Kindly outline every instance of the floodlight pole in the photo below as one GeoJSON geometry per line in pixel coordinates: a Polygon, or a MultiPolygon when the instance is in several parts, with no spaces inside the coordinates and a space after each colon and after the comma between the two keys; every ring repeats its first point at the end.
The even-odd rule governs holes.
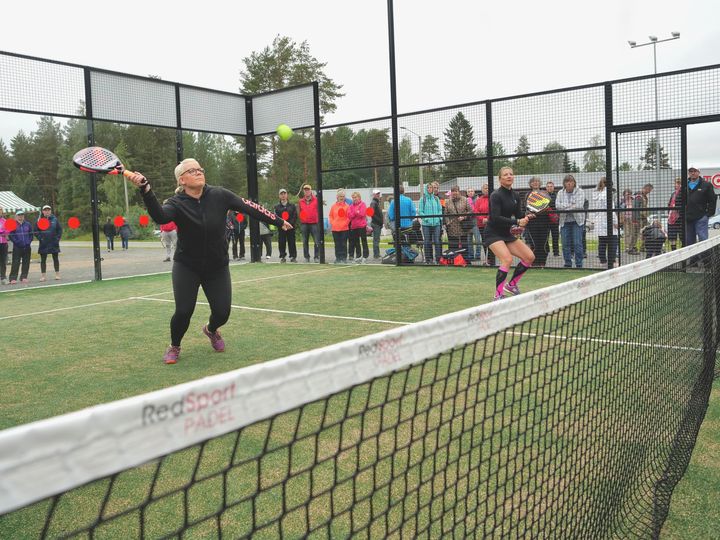
{"type": "MultiPolygon", "coordinates": [[[[657,62],[656,45],[663,42],[672,41],[680,38],[680,32],[672,32],[671,36],[672,37],[660,40],[655,36],[651,35],[648,42],[640,44],[638,44],[634,41],[627,41],[631,48],[636,48],[649,45],[653,45],[654,88],[655,114],[655,122],[659,122],[659,114],[657,76],[657,62]]],[[[659,130],[656,126],[656,177],[659,185],[661,161],[659,135],[659,130]]]]}
{"type": "Polygon", "coordinates": [[[419,162],[419,181],[421,196],[422,196],[423,179],[422,158],[423,160],[422,151],[422,137],[418,134],[406,127],[400,125],[400,129],[407,131],[413,135],[417,136],[419,145],[418,164],[419,162]]]}

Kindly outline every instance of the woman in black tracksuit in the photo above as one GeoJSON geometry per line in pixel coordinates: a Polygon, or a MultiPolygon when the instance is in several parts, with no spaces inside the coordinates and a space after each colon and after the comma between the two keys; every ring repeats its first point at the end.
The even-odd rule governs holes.
{"type": "Polygon", "coordinates": [[[227,210],[238,211],[269,224],[274,224],[285,230],[293,229],[290,224],[258,204],[238,196],[225,188],[206,185],[204,171],[195,159],[185,159],[175,168],[175,175],[178,185],[175,195],[161,206],[147,180],[137,171],[127,178],[139,187],[149,214],[157,224],[163,224],[172,221],[176,222],[178,238],[172,273],[173,288],[175,299],[175,312],[171,320],[171,343],[163,357],[166,364],[176,363],[180,353],[180,343],[188,328],[196,303],[198,290],[201,285],[211,308],[210,320],[201,330],[208,337],[214,350],[218,352],[224,351],[224,342],[217,329],[229,319],[231,304],[231,283],[228,265],[229,261],[225,236],[227,210]]]}
{"type": "Polygon", "coordinates": [[[499,262],[499,266],[496,277],[496,290],[494,299],[499,300],[505,297],[506,293],[513,295],[521,294],[517,284],[527,269],[531,267],[535,259],[534,253],[523,241],[512,234],[511,229],[515,227],[523,227],[527,226],[529,219],[525,214],[519,195],[511,189],[515,178],[511,167],[501,167],[498,176],[500,187],[490,195],[489,204],[489,216],[484,235],[484,245],[491,250],[499,262]],[[505,283],[514,256],[520,260],[509,282],[505,283]]]}

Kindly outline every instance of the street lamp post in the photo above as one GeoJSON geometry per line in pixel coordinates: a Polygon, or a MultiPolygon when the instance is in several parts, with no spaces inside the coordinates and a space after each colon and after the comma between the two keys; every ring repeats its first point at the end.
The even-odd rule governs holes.
{"type": "MultiPolygon", "coordinates": [[[[680,38],[680,32],[671,32],[671,36],[672,37],[660,40],[655,36],[651,35],[648,42],[639,44],[631,40],[627,41],[631,48],[636,48],[649,45],[653,46],[654,83],[655,119],[656,123],[659,119],[658,106],[657,67],[656,45],[659,43],[675,40],[680,38]]],[[[659,131],[656,127],[656,135],[655,139],[656,147],[656,176],[659,181],[661,161],[659,135],[659,131]]]]}
{"type": "Polygon", "coordinates": [[[406,127],[400,125],[400,129],[407,131],[417,136],[419,145],[418,159],[419,163],[419,181],[421,193],[422,196],[423,179],[422,158],[422,137],[418,134],[406,127]]]}

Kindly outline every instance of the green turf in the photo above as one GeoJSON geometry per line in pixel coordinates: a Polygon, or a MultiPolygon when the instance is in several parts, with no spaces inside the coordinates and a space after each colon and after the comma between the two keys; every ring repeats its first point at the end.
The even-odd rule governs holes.
{"type": "MultiPolygon", "coordinates": [[[[206,338],[198,332],[208,313],[206,306],[198,306],[179,364],[165,367],[159,360],[166,345],[171,303],[130,299],[150,295],[157,299],[172,299],[167,275],[3,294],[0,318],[20,314],[38,314],[0,321],[13,329],[6,344],[8,392],[0,400],[0,422],[7,427],[98,403],[136,394],[397,326],[391,323],[326,318],[235,309],[224,332],[229,351],[221,355],[210,353],[206,338]],[[76,306],[69,310],[47,313],[42,311],[76,306]]],[[[439,401],[447,383],[431,383],[411,401],[363,417],[362,424],[344,423],[341,431],[331,429],[324,435],[305,434],[310,448],[302,448],[302,437],[291,453],[281,450],[298,420],[290,412],[273,422],[274,433],[268,439],[267,424],[243,430],[240,459],[249,459],[246,469],[236,471],[229,498],[233,508],[223,514],[223,528],[233,536],[243,534],[252,518],[248,500],[256,488],[242,480],[258,476],[252,460],[267,443],[271,451],[263,461],[261,477],[269,491],[256,502],[256,522],[271,521],[279,511],[281,496],[272,483],[272,471],[291,467],[296,473],[291,491],[298,506],[313,491],[323,491],[323,477],[336,478],[339,486],[316,500],[308,514],[288,517],[283,537],[299,537],[307,526],[325,522],[331,504],[348,518],[335,520],[325,532],[332,537],[345,536],[364,522],[381,538],[398,522],[397,505],[406,505],[419,516],[417,527],[442,535],[447,529],[441,518],[449,508],[460,514],[473,496],[472,486],[498,476],[500,462],[491,460],[478,467],[485,444],[457,459],[465,439],[451,442],[447,430],[454,429],[439,401]],[[388,411],[398,418],[411,418],[418,408],[428,407],[420,425],[406,426],[412,432],[428,433],[409,446],[407,457],[382,458],[382,449],[396,443],[377,438],[377,449],[366,444],[342,454],[326,472],[320,464],[311,471],[313,454],[331,456],[346,437],[349,449],[361,430],[366,435],[379,432],[388,411]],[[446,491],[430,476],[434,460],[448,461],[451,455],[457,460],[447,477],[457,479],[458,490],[446,491]],[[351,505],[373,481],[362,477],[371,463],[373,474],[394,479],[367,500],[351,505]],[[369,517],[389,509],[387,522],[369,517]],[[417,500],[401,495],[411,488],[417,491],[417,500]],[[433,496],[444,493],[437,508],[433,496]],[[353,486],[348,482],[353,475],[360,477],[353,486]]],[[[494,270],[468,271],[449,268],[340,267],[245,265],[233,267],[233,305],[279,310],[411,322],[483,303],[493,295],[494,270]]],[[[718,529],[719,519],[712,509],[717,500],[718,459],[710,460],[694,475],[695,460],[673,498],[673,507],[664,531],[670,537],[682,538],[684,531],[694,531],[693,538],[718,529]],[[702,479],[715,477],[708,490],[702,479]],[[697,493],[703,494],[698,515],[697,493]]],[[[513,420],[509,423],[490,414],[499,432],[486,445],[498,445],[527,423],[528,413],[537,414],[531,395],[561,370],[572,372],[573,364],[536,362],[527,368],[527,386],[516,387],[522,398],[513,397],[513,420]]],[[[190,494],[192,512],[211,512],[217,503],[218,481],[212,474],[222,469],[234,444],[233,434],[214,441],[200,463],[206,477],[190,494]]],[[[329,410],[343,413],[343,398],[350,403],[382,403],[401,388],[414,387],[422,375],[410,369],[406,380],[391,380],[388,387],[360,387],[369,395],[337,396],[329,410]]],[[[115,487],[106,514],[117,511],[148,496],[139,487],[157,465],[152,463],[124,477],[125,484],[115,487]]],[[[179,494],[150,505],[147,522],[150,530],[166,531],[181,525],[184,502],[179,494]]],[[[188,465],[196,462],[197,448],[179,453],[163,463],[164,470],[154,492],[171,492],[187,480],[188,465]]],[[[60,509],[56,527],[93,515],[102,482],[83,489],[60,509]]],[[[590,406],[568,415],[558,413],[566,426],[548,439],[547,453],[557,465],[559,454],[574,451],[569,430],[594,409],[590,406]]],[[[560,498],[565,492],[582,493],[582,482],[603,480],[603,467],[597,466],[573,485],[546,484],[554,475],[551,469],[544,471],[546,482],[532,484],[539,497],[549,489],[560,498]]],[[[530,272],[522,283],[526,291],[567,280],[567,272],[545,270],[530,272]]],[[[717,383],[714,402],[697,447],[717,451],[717,383]]],[[[103,528],[99,538],[122,538],[135,529],[138,517],[132,514],[103,528]]],[[[30,533],[28,514],[20,512],[10,521],[0,520],[0,532],[30,533]]],[[[526,340],[513,345],[519,355],[544,359],[546,351],[526,340]]],[[[484,391],[491,396],[507,384],[508,372],[498,371],[484,391]]],[[[450,381],[463,388],[478,375],[463,361],[465,369],[450,381]]],[[[588,360],[600,347],[592,342],[578,342],[588,360]]],[[[584,314],[569,313],[565,324],[580,329],[584,314]]],[[[187,533],[188,538],[214,537],[200,525],[187,533]]],[[[501,508],[485,501],[481,515],[492,516],[501,508]]],[[[307,422],[310,426],[324,415],[309,409],[307,422]]],[[[604,467],[615,467],[613,456],[602,456],[604,467]]],[[[277,537],[280,532],[271,527],[259,537],[277,537]]],[[[396,438],[407,437],[402,422],[396,438]]],[[[485,532],[502,533],[484,522],[485,532]]],[[[418,532],[412,528],[402,531],[410,537],[418,532]]],[[[542,517],[542,507],[528,510],[542,517]]],[[[471,527],[473,517],[464,518],[471,527]]]]}
{"type": "MultiPolygon", "coordinates": [[[[10,330],[3,336],[3,379],[11,390],[0,397],[0,429],[135,395],[350,339],[398,326],[396,324],[311,316],[317,314],[401,322],[414,322],[487,302],[494,293],[494,271],[432,267],[264,265],[232,265],[233,306],[308,313],[304,315],[233,309],[228,323],[222,330],[228,348],[224,354],[212,354],[207,338],[199,331],[209,315],[208,306],[198,305],[183,343],[180,363],[171,367],[160,362],[169,340],[169,322],[173,309],[172,297],[170,274],[3,293],[0,297],[3,306],[0,323],[10,330]],[[132,299],[150,295],[154,300],[132,299]]],[[[527,291],[567,280],[568,274],[555,269],[530,272],[521,284],[527,291]]],[[[590,272],[573,272],[573,278],[590,272]]],[[[201,291],[199,301],[206,301],[201,291]]]]}

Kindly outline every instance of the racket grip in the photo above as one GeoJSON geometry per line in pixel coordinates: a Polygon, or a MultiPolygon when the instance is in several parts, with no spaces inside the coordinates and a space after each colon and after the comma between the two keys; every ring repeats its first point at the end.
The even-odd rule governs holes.
{"type": "MultiPolygon", "coordinates": [[[[126,178],[129,178],[133,173],[125,169],[122,173],[126,178]]],[[[138,187],[142,187],[148,184],[147,178],[142,180],[138,187]]]]}

